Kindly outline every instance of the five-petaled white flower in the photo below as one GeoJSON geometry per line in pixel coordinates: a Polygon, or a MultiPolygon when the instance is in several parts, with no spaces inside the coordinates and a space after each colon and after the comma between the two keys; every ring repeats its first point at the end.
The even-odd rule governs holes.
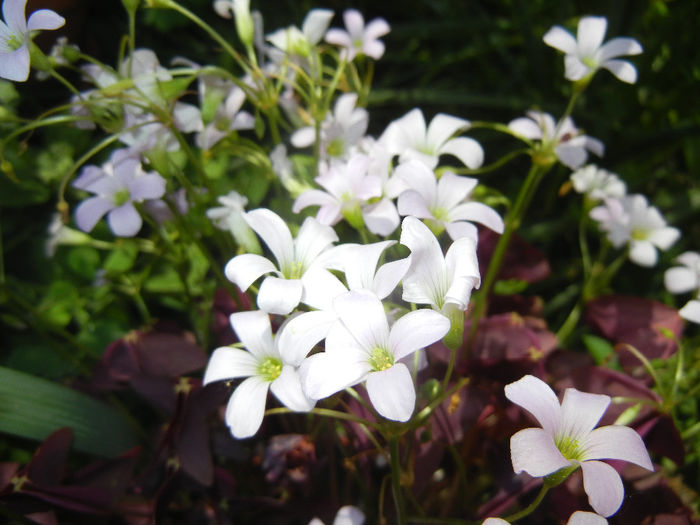
{"type": "Polygon", "coordinates": [[[290,361],[286,356],[285,348],[278,343],[280,334],[284,329],[284,324],[280,329],[277,336],[273,338],[269,317],[264,311],[248,311],[235,313],[230,316],[231,325],[245,349],[230,347],[220,347],[214,351],[207,366],[203,381],[204,385],[216,381],[247,377],[233,392],[226,409],[225,420],[235,438],[245,438],[254,435],[260,426],[263,418],[268,389],[286,406],[294,411],[302,412],[311,410],[315,403],[303,394],[297,368],[300,363],[290,361]]]}
{"type": "Polygon", "coordinates": [[[25,8],[27,0],[5,0],[2,5],[4,22],[0,21],[0,77],[15,81],[26,81],[29,75],[30,65],[30,55],[28,45],[31,35],[31,31],[42,30],[55,30],[65,25],[65,19],[53,11],[46,9],[37,10],[31,14],[28,21],[25,17],[25,8]]]}
{"type": "Polygon", "coordinates": [[[570,179],[576,191],[585,195],[594,200],[602,200],[606,198],[620,198],[625,195],[627,189],[625,183],[615,174],[600,168],[595,165],[591,164],[580,168],[571,174],[570,179]]]}
{"type": "Polygon", "coordinates": [[[620,80],[629,83],[636,83],[637,73],[635,67],[629,62],[617,59],[616,57],[641,54],[643,50],[641,45],[633,38],[619,37],[603,44],[603,40],[607,29],[607,18],[601,17],[587,16],[579,20],[576,40],[570,33],[560,26],[554,26],[544,35],[543,39],[546,44],[565,53],[565,76],[568,80],[577,81],[593,75],[598,69],[603,68],[607,69],[620,80]]]}
{"type": "Polygon", "coordinates": [[[87,166],[72,185],[77,188],[97,195],[80,203],[75,212],[76,223],[80,229],[86,232],[91,231],[99,220],[106,214],[109,227],[115,235],[123,237],[135,236],[142,227],[142,219],[134,205],[148,199],[158,199],[164,195],[166,187],[166,180],[156,172],[145,173],[138,159],[130,156],[122,157],[125,150],[116,150],[109,161],[101,167],[87,166]]]}
{"type": "Polygon", "coordinates": [[[308,57],[311,51],[311,47],[316,45],[323,37],[327,29],[334,14],[332,10],[328,9],[312,9],[308,13],[304,20],[301,30],[295,26],[280,29],[268,35],[267,40],[280,50],[289,54],[297,55],[303,57],[308,57]]]}
{"type": "Polygon", "coordinates": [[[666,222],[657,208],[648,204],[646,198],[639,194],[625,196],[621,199],[605,199],[604,204],[593,209],[590,213],[591,218],[599,222],[601,230],[605,231],[608,239],[614,247],[619,248],[627,244],[629,245],[629,257],[631,261],[641,266],[651,267],[655,265],[658,257],[657,249],[666,250],[680,237],[680,232],[677,228],[667,226],[666,222]]]}
{"type": "Polygon", "coordinates": [[[422,111],[416,108],[390,124],[379,139],[387,148],[392,156],[399,155],[399,161],[403,162],[413,159],[419,160],[431,169],[436,168],[440,155],[447,154],[455,156],[470,169],[476,169],[483,164],[484,153],[480,144],[473,139],[466,137],[458,137],[452,138],[459,130],[466,129],[469,125],[469,121],[456,117],[440,113],[435,116],[427,127],[422,111]]]}
{"type": "Polygon", "coordinates": [[[478,238],[477,228],[472,222],[480,223],[500,234],[504,229],[504,224],[500,215],[487,205],[468,199],[478,183],[477,179],[457,175],[451,172],[444,172],[438,181],[433,171],[420,162],[414,160],[399,165],[394,172],[393,178],[397,178],[410,189],[403,191],[398,198],[397,205],[399,214],[403,216],[410,215],[422,219],[426,219],[437,235],[445,228],[453,240],[463,237],[478,238]]]}
{"type": "Polygon", "coordinates": [[[598,140],[583,134],[575,126],[572,119],[568,116],[557,124],[550,114],[534,110],[527,111],[528,117],[521,117],[513,120],[507,125],[511,130],[527,139],[541,141],[541,147],[546,153],[550,148],[560,162],[573,170],[577,169],[586,162],[589,150],[598,156],[602,156],[604,152],[604,144],[598,140]]]}
{"type": "Polygon", "coordinates": [[[248,253],[239,255],[230,260],[225,267],[225,273],[228,279],[245,291],[256,280],[264,274],[271,273],[276,275],[266,277],[261,284],[257,298],[258,307],[267,312],[285,315],[290,313],[304,299],[305,275],[321,254],[329,248],[339,238],[330,226],[320,224],[316,219],[309,217],[303,223],[295,239],[293,239],[287,224],[275,213],[267,209],[258,209],[245,213],[243,216],[248,225],[259,235],[277,260],[278,268],[268,259],[262,256],[248,253]]]}
{"type": "Polygon", "coordinates": [[[311,356],[302,363],[300,370],[304,390],[311,399],[322,399],[350,386],[365,381],[370,401],[379,414],[387,419],[404,422],[411,418],[414,408],[416,396],[411,375],[406,365],[399,360],[439,340],[448,333],[450,321],[440,313],[425,309],[410,312],[397,320],[390,329],[382,303],[373,292],[364,291],[351,291],[336,298],[334,302],[334,309],[340,321],[332,325],[325,340],[325,351],[311,356]]]}
{"type": "Polygon", "coordinates": [[[700,253],[688,251],[676,258],[676,261],[684,266],[675,267],[666,271],[664,278],[666,288],[672,293],[679,294],[690,292],[695,292],[696,298],[689,301],[679,312],[680,316],[687,320],[700,324],[700,253]]]}
{"type": "Polygon", "coordinates": [[[509,400],[530,412],[543,427],[522,429],[512,436],[510,444],[513,468],[516,473],[525,472],[534,477],[544,477],[566,468],[580,466],[583,473],[583,484],[591,505],[598,514],[607,517],[615,513],[623,502],[624,490],[620,477],[615,468],[599,460],[614,459],[631,462],[652,471],[653,466],[641,437],[631,428],[620,425],[614,425],[595,428],[612,400],[609,396],[582,392],[572,388],[566,389],[561,405],[553,391],[543,380],[527,375],[517,381],[505,386],[505,395],[509,400]]]}
{"type": "Polygon", "coordinates": [[[348,9],[343,14],[344,21],[347,31],[335,28],[328,30],[324,39],[329,43],[343,47],[340,57],[350,62],[359,54],[365,55],[377,60],[384,54],[385,46],[378,38],[390,32],[390,25],[382,18],[374,19],[365,26],[364,19],[361,13],[354,9],[348,9]]]}

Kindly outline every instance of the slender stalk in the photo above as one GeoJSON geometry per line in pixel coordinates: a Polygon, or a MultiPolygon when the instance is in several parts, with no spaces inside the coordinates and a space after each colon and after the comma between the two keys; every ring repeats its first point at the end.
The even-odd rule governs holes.
{"type": "Polygon", "coordinates": [[[400,450],[399,449],[399,437],[395,436],[390,439],[391,471],[391,478],[394,497],[394,501],[396,509],[396,523],[399,525],[403,525],[407,523],[405,506],[401,484],[400,450]]]}
{"type": "Polygon", "coordinates": [[[504,518],[504,520],[510,523],[520,519],[530,514],[537,508],[544,498],[550,488],[545,482],[542,486],[537,496],[529,506],[522,510],[504,518]]]}
{"type": "MultiPolygon", "coordinates": [[[[378,430],[381,426],[376,423],[347,413],[325,408],[315,407],[310,412],[310,413],[321,416],[350,421],[378,430]]],[[[273,415],[295,413],[286,407],[279,407],[266,410],[264,415],[273,415]]]]}

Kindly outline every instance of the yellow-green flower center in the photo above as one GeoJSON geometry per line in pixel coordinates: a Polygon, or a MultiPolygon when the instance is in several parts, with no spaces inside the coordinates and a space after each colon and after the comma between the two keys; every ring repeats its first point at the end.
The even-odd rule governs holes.
{"type": "Polygon", "coordinates": [[[259,364],[258,369],[258,374],[266,381],[271,382],[278,378],[281,373],[282,369],[282,363],[280,359],[273,357],[267,357],[259,364]]]}
{"type": "Polygon", "coordinates": [[[8,47],[13,51],[19,49],[23,44],[23,40],[20,36],[13,34],[12,34],[5,41],[8,47]]]}
{"type": "Polygon", "coordinates": [[[578,440],[568,436],[560,436],[555,439],[555,444],[563,456],[568,460],[580,460],[582,455],[582,450],[580,450],[580,444],[578,440]]]}
{"type": "Polygon", "coordinates": [[[130,194],[128,189],[123,189],[116,192],[113,197],[114,202],[116,206],[121,206],[129,201],[130,194]]]}
{"type": "Polygon", "coordinates": [[[386,349],[379,347],[375,347],[372,351],[369,361],[370,366],[372,367],[373,371],[382,371],[392,367],[394,364],[394,357],[392,353],[386,349]]]}
{"type": "Polygon", "coordinates": [[[631,239],[639,241],[648,239],[649,233],[647,230],[642,229],[634,229],[631,233],[631,239]]]}
{"type": "Polygon", "coordinates": [[[282,269],[283,276],[287,279],[300,279],[304,273],[305,269],[303,263],[299,261],[293,261],[288,265],[282,269]]]}
{"type": "Polygon", "coordinates": [[[333,157],[339,157],[343,155],[345,151],[345,144],[342,138],[336,138],[328,143],[326,150],[328,156],[333,157]]]}

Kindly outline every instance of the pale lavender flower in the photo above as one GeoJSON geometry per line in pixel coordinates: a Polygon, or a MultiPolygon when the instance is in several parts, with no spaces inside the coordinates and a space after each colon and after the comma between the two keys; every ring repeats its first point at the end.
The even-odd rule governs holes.
{"type": "Polygon", "coordinates": [[[234,312],[230,317],[231,326],[245,348],[221,347],[214,351],[207,366],[203,381],[204,385],[221,380],[228,380],[243,377],[247,378],[235,389],[227,405],[225,420],[235,438],[246,438],[255,434],[259,428],[263,419],[268,389],[287,407],[294,411],[303,412],[311,410],[315,403],[303,394],[297,368],[300,363],[290,362],[286,357],[285,349],[279,345],[279,335],[284,329],[284,324],[279,330],[277,336],[273,338],[269,317],[265,312],[259,311],[234,312]]]}
{"type": "Polygon", "coordinates": [[[22,82],[28,79],[30,68],[30,55],[28,45],[31,38],[31,32],[41,30],[55,30],[65,25],[65,19],[53,11],[46,9],[37,10],[31,14],[28,21],[25,17],[26,0],[5,0],[2,5],[4,22],[0,21],[0,77],[10,80],[22,82]]]}
{"type": "Polygon", "coordinates": [[[385,46],[378,38],[390,32],[390,25],[382,18],[374,19],[365,26],[364,18],[358,10],[348,8],[343,15],[346,30],[332,28],[325,34],[325,41],[342,47],[341,58],[350,62],[359,54],[365,55],[377,60],[384,54],[385,46]]]}
{"type": "Polygon", "coordinates": [[[422,111],[416,108],[390,124],[382,135],[379,140],[385,145],[392,156],[398,155],[400,163],[413,159],[418,160],[431,169],[436,168],[440,156],[447,154],[455,156],[469,168],[475,169],[481,166],[484,155],[482,147],[473,139],[466,137],[452,137],[459,131],[465,129],[469,126],[469,121],[456,117],[444,114],[437,114],[427,127],[422,111]]]}
{"type": "Polygon", "coordinates": [[[73,183],[74,187],[96,195],[79,204],[75,213],[76,222],[79,228],[86,232],[91,231],[99,220],[106,214],[109,227],[116,236],[129,237],[136,235],[142,226],[142,219],[134,205],[149,199],[158,199],[164,195],[166,182],[157,172],[144,172],[139,160],[132,157],[121,158],[122,150],[117,150],[109,161],[101,167],[93,166],[86,167],[81,174],[73,183]]]}
{"type": "Polygon", "coordinates": [[[570,179],[575,190],[579,193],[584,194],[594,200],[603,200],[606,198],[622,198],[626,193],[626,185],[617,175],[594,165],[590,164],[579,169],[570,175],[570,179]]]}
{"type": "Polygon", "coordinates": [[[653,471],[653,466],[642,439],[634,430],[626,426],[614,425],[595,428],[612,400],[609,396],[582,392],[570,387],[566,390],[561,405],[550,387],[540,379],[527,375],[505,387],[505,395],[509,400],[530,412],[543,427],[520,430],[511,437],[510,445],[513,468],[516,473],[525,472],[534,477],[545,477],[562,469],[580,466],[583,473],[583,484],[591,505],[598,514],[607,517],[618,511],[624,496],[624,488],[619,475],[613,467],[599,460],[608,459],[624,460],[653,471]]]}
{"type": "Polygon", "coordinates": [[[633,38],[615,38],[603,45],[603,41],[607,28],[607,19],[603,17],[587,16],[579,20],[577,32],[577,39],[561,26],[554,26],[544,35],[543,39],[546,44],[565,53],[565,76],[568,80],[577,81],[592,76],[598,69],[603,68],[607,69],[620,80],[627,83],[635,83],[637,78],[637,72],[634,66],[629,62],[617,59],[616,57],[641,54],[643,50],[641,45],[633,38]]]}
{"type": "Polygon", "coordinates": [[[666,288],[672,293],[679,294],[690,292],[695,292],[696,298],[689,301],[679,312],[682,318],[692,322],[700,323],[700,253],[688,251],[676,258],[676,262],[680,263],[682,266],[672,268],[666,271],[664,278],[666,288]]]}
{"type": "Polygon", "coordinates": [[[631,261],[641,266],[650,267],[656,264],[658,257],[657,250],[667,250],[680,236],[680,230],[667,226],[666,222],[657,208],[649,205],[645,197],[639,194],[625,196],[620,199],[605,199],[604,204],[591,210],[590,217],[599,222],[600,229],[606,233],[608,239],[614,247],[619,248],[629,245],[629,257],[631,261]]]}
{"type": "Polygon", "coordinates": [[[253,129],[255,125],[255,119],[252,114],[240,110],[246,98],[245,92],[237,86],[232,85],[224,101],[218,108],[211,122],[205,125],[201,131],[197,134],[195,140],[197,145],[201,148],[205,150],[211,149],[214,145],[226,136],[232,131],[253,129]]]}
{"type": "Polygon", "coordinates": [[[512,131],[528,139],[541,141],[543,151],[550,147],[560,162],[575,171],[587,161],[589,151],[601,157],[605,151],[603,143],[596,139],[583,134],[575,126],[570,116],[557,124],[551,114],[533,110],[527,112],[528,117],[521,117],[513,120],[507,125],[512,131]]]}
{"type": "Polygon", "coordinates": [[[474,201],[469,198],[478,183],[477,179],[457,175],[451,172],[444,172],[438,181],[433,171],[420,162],[414,160],[399,165],[394,171],[393,178],[399,179],[407,189],[399,195],[397,205],[399,214],[403,216],[412,216],[426,220],[438,235],[444,228],[453,240],[463,237],[469,237],[476,240],[478,236],[477,228],[471,222],[477,222],[500,234],[504,232],[504,223],[499,214],[485,204],[474,201]]]}
{"type": "Polygon", "coordinates": [[[334,302],[334,309],[340,321],[332,325],[325,341],[325,351],[307,358],[300,367],[303,389],[311,399],[323,399],[347,387],[364,382],[371,402],[378,413],[387,419],[404,422],[410,418],[414,411],[416,395],[411,375],[406,365],[399,360],[441,339],[449,331],[450,321],[440,313],[430,310],[419,310],[411,312],[398,319],[390,329],[383,305],[374,293],[367,291],[351,291],[336,298],[334,302]]]}

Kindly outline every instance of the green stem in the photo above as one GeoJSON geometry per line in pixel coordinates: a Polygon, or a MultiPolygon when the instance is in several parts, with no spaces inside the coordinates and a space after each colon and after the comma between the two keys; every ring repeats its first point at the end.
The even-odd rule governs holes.
{"type": "Polygon", "coordinates": [[[403,490],[401,484],[401,475],[400,458],[399,441],[399,437],[391,437],[390,442],[391,468],[391,479],[397,516],[396,517],[396,523],[399,525],[403,525],[407,523],[405,505],[403,495],[403,490]]]}
{"type": "Polygon", "coordinates": [[[503,166],[519,155],[528,154],[531,150],[524,148],[515,150],[503,156],[496,161],[488,165],[480,167],[481,168],[472,169],[465,167],[458,167],[440,168],[440,171],[451,171],[456,174],[471,175],[482,175],[496,170],[503,166]]]}
{"type": "Polygon", "coordinates": [[[544,498],[548,491],[549,491],[550,487],[546,483],[541,486],[540,491],[535,499],[528,507],[503,519],[510,523],[518,520],[530,514],[537,508],[544,498]]]}
{"type": "Polygon", "coordinates": [[[485,315],[488,297],[500,271],[508,246],[511,236],[518,230],[541,179],[551,169],[551,164],[543,165],[533,163],[513,206],[507,216],[504,233],[500,236],[489,265],[487,273],[480,290],[474,302],[471,327],[465,351],[470,352],[476,333],[479,321],[485,315]]]}
{"type": "Polygon", "coordinates": [[[71,83],[61,75],[53,68],[51,68],[50,73],[53,77],[61,83],[70,91],[75,95],[80,98],[82,98],[81,93],[74,87],[72,83],[71,83]]]}
{"type": "MultiPolygon", "coordinates": [[[[315,407],[310,412],[310,413],[321,416],[350,421],[378,430],[381,426],[376,423],[347,413],[325,408],[315,407]]],[[[296,413],[285,407],[279,407],[266,410],[264,415],[272,415],[296,413]]]]}

